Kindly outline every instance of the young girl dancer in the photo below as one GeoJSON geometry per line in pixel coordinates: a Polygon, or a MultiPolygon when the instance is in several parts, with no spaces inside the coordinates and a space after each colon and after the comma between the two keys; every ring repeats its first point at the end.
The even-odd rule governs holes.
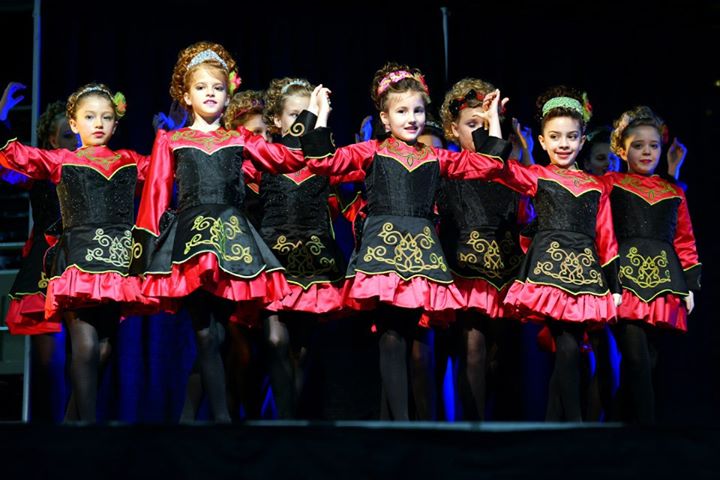
{"type": "MultiPolygon", "coordinates": [[[[380,336],[380,371],[389,414],[394,420],[408,420],[408,355],[413,341],[423,344],[414,354],[426,360],[424,368],[412,372],[416,406],[423,416],[434,415],[430,397],[432,393],[432,330],[417,328],[422,311],[441,311],[463,307],[463,297],[454,285],[431,219],[436,194],[441,176],[456,178],[488,178],[503,168],[499,158],[480,155],[469,151],[457,153],[430,147],[417,142],[425,123],[425,107],[430,101],[427,87],[420,71],[407,66],[390,63],[377,71],[373,80],[371,93],[381,119],[391,135],[382,141],[372,140],[334,149],[328,128],[317,128],[301,138],[310,171],[325,175],[335,175],[359,172],[364,175],[367,195],[367,212],[359,247],[354,254],[347,272],[346,290],[349,304],[356,309],[374,309],[380,336]]],[[[329,109],[328,98],[320,94],[321,105],[318,124],[324,124],[329,109]]],[[[501,136],[498,115],[490,115],[490,136],[501,136]]]]}
{"type": "Polygon", "coordinates": [[[694,292],[700,289],[701,268],[686,199],[682,188],[654,174],[661,155],[664,123],[649,107],[639,106],[622,114],[615,124],[611,139],[611,148],[627,165],[628,173],[609,173],[603,178],[609,184],[615,229],[619,245],[620,273],[623,300],[618,312],[619,323],[612,327],[622,355],[620,391],[624,400],[621,420],[647,424],[654,422],[655,416],[652,376],[653,337],[663,330],[687,331],[687,316],[694,308],[694,292]]]}
{"type": "Polygon", "coordinates": [[[50,322],[65,321],[72,342],[71,381],[78,420],[95,422],[98,373],[108,358],[122,306],[138,307],[147,302],[140,294],[138,278],[128,276],[131,254],[131,231],[136,183],[143,180],[149,158],[128,150],[111,151],[107,146],[127,105],[121,94],[113,95],[105,85],[94,83],[81,87],[68,98],[66,113],[72,131],[80,136],[81,147],[75,151],[63,150],[46,150],[24,146],[12,137],[1,140],[0,164],[20,172],[35,180],[49,180],[56,185],[62,217],[63,231],[56,246],[49,277],[45,307],[45,319],[50,322]]]}

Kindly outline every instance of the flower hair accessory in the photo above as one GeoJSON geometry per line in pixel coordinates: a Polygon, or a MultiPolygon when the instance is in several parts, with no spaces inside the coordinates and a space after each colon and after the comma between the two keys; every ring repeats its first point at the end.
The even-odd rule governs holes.
{"type": "Polygon", "coordinates": [[[193,56],[189,63],[187,68],[189,69],[204,62],[212,60],[219,62],[227,71],[228,68],[227,63],[214,51],[210,49],[207,49],[200,52],[193,56]]]}
{"type": "Polygon", "coordinates": [[[562,97],[554,97],[545,102],[542,108],[542,116],[545,117],[549,111],[555,108],[566,108],[575,111],[582,116],[585,121],[589,120],[590,114],[576,98],[560,96],[562,97]]]}
{"type": "Polygon", "coordinates": [[[231,96],[242,83],[241,77],[238,75],[236,69],[229,73],[228,82],[228,91],[231,96]]]}
{"type": "Polygon", "coordinates": [[[590,102],[589,101],[588,96],[586,92],[583,92],[582,96],[583,102],[583,117],[586,123],[589,122],[589,121],[592,116],[592,106],[590,102]]]}
{"type": "Polygon", "coordinates": [[[425,81],[424,76],[418,73],[413,74],[405,70],[399,70],[388,73],[380,82],[377,88],[377,95],[383,94],[391,85],[395,84],[404,79],[408,78],[412,78],[418,81],[421,85],[425,93],[429,94],[429,90],[425,81]]]}
{"type": "Polygon", "coordinates": [[[122,118],[125,115],[127,107],[127,103],[124,94],[118,91],[115,95],[111,97],[114,104],[115,108],[118,118],[122,118]]]}

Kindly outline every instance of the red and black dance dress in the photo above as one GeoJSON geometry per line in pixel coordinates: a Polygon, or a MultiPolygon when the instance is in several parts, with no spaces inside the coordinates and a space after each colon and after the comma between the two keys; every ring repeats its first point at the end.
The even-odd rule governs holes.
{"type": "Polygon", "coordinates": [[[380,302],[404,308],[431,311],[458,309],[464,306],[463,297],[455,286],[432,221],[433,209],[441,175],[453,178],[486,179],[499,172],[504,164],[499,157],[491,157],[469,152],[454,152],[434,148],[418,143],[411,145],[392,137],[382,140],[372,140],[335,149],[328,128],[318,128],[300,138],[310,171],[323,175],[345,175],[358,172],[365,176],[367,203],[367,216],[362,229],[360,244],[351,257],[346,276],[346,303],[353,309],[372,309],[380,302]]]}
{"type": "MultiPolygon", "coordinates": [[[[274,173],[295,171],[303,166],[302,154],[268,142],[243,127],[233,130],[218,129],[206,132],[185,128],[169,132],[159,130],[154,145],[150,169],[143,193],[134,233],[140,252],[133,262],[133,271],[143,275],[143,294],[166,300],[180,299],[200,288],[216,296],[238,302],[255,302],[255,309],[277,300],[289,293],[281,265],[246,217],[244,204],[245,192],[244,169],[251,161],[257,169],[274,173]],[[171,211],[169,207],[174,180],[177,184],[177,211],[171,211]]],[[[245,316],[239,306],[232,320],[243,322],[248,318],[256,318],[254,313],[245,316]]]]}
{"type": "MultiPolygon", "coordinates": [[[[520,230],[530,219],[528,198],[499,183],[477,180],[458,180],[442,178],[437,204],[440,217],[440,240],[456,285],[464,299],[464,307],[481,313],[490,318],[508,317],[504,307],[503,299],[508,287],[517,275],[523,256],[519,241],[520,230]]],[[[504,153],[489,151],[487,144],[477,147],[478,152],[498,156],[504,153]]]]}
{"type": "MultiPolygon", "coordinates": [[[[343,308],[342,290],[346,265],[342,252],[335,240],[332,225],[331,203],[336,199],[330,192],[331,184],[342,182],[342,177],[327,177],[314,174],[305,167],[296,172],[283,174],[262,174],[259,180],[263,214],[261,222],[260,234],[285,269],[284,274],[290,289],[290,294],[266,306],[269,311],[296,311],[320,314],[337,311],[343,308]]],[[[296,128],[277,140],[289,149],[302,154],[299,136],[304,132],[305,128],[296,128]]],[[[311,123],[317,118],[313,114],[311,123]]]]}
{"type": "Polygon", "coordinates": [[[656,175],[648,176],[612,172],[602,177],[611,190],[610,197],[619,252],[619,274],[622,287],[622,303],[618,310],[619,319],[641,321],[651,325],[687,331],[687,311],[683,298],[692,290],[699,290],[701,269],[686,199],[682,188],[656,175]]]}
{"type": "Polygon", "coordinates": [[[24,174],[35,180],[49,180],[56,185],[63,226],[62,233],[53,249],[53,257],[50,267],[45,306],[45,317],[48,321],[60,323],[62,311],[95,306],[112,302],[121,302],[124,315],[151,311],[153,303],[141,295],[139,279],[128,274],[133,247],[131,231],[134,213],[134,200],[137,182],[143,180],[149,157],[127,150],[111,150],[105,146],[84,147],[72,152],[64,149],[46,150],[25,146],[13,139],[2,143],[3,147],[0,151],[0,165],[24,174]]]}
{"type": "Polygon", "coordinates": [[[511,308],[515,309],[520,319],[542,321],[549,319],[571,322],[607,322],[616,319],[616,308],[612,297],[612,293],[621,293],[617,272],[617,245],[613,229],[612,216],[607,189],[602,181],[580,170],[560,168],[554,165],[525,167],[512,160],[506,163],[507,169],[498,181],[532,198],[537,217],[537,229],[518,272],[517,278],[510,287],[504,301],[511,308]]]}
{"type": "Polygon", "coordinates": [[[22,262],[9,293],[10,299],[6,320],[10,333],[16,335],[34,335],[60,332],[62,328],[61,321],[45,321],[44,317],[47,285],[48,281],[46,259],[50,244],[45,234],[57,241],[49,230],[60,226],[60,209],[55,186],[47,181],[33,181],[21,176],[28,180],[21,184],[24,188],[28,188],[33,222],[30,235],[23,248],[22,262]]]}

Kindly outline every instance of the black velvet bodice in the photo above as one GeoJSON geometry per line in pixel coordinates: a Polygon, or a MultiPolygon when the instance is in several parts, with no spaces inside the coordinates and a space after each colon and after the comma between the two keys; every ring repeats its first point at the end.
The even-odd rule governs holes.
{"type": "Polygon", "coordinates": [[[433,210],[433,206],[440,179],[438,161],[427,162],[410,171],[397,161],[377,154],[368,170],[365,182],[368,202],[368,215],[394,215],[430,218],[433,210]]]}
{"type": "Polygon", "coordinates": [[[678,220],[678,208],[681,202],[681,198],[672,198],[661,201],[662,208],[658,208],[658,204],[652,205],[636,195],[620,188],[614,188],[611,194],[612,209],[615,232],[618,240],[630,238],[644,238],[659,239],[672,244],[674,239],[678,220]]]}
{"type": "Polygon", "coordinates": [[[174,151],[176,166],[175,176],[178,187],[178,210],[182,211],[188,208],[204,204],[232,205],[239,207],[243,204],[245,193],[244,177],[241,168],[243,159],[241,155],[242,147],[234,146],[220,149],[210,154],[194,148],[181,148],[174,151]]]}
{"type": "Polygon", "coordinates": [[[442,179],[438,200],[438,207],[444,226],[459,231],[480,226],[498,227],[509,230],[517,223],[517,211],[519,194],[500,184],[478,180],[460,180],[442,179]]]}
{"type": "Polygon", "coordinates": [[[576,232],[595,238],[597,212],[601,193],[595,190],[588,191],[580,195],[576,196],[565,188],[552,181],[541,179],[538,182],[538,191],[533,201],[537,216],[539,231],[548,230],[559,230],[576,232]]]}
{"type": "Polygon", "coordinates": [[[325,230],[329,228],[329,219],[327,211],[327,201],[329,193],[329,182],[327,177],[314,175],[298,184],[286,175],[263,174],[260,186],[260,191],[264,212],[262,227],[273,227],[291,225],[304,227],[319,228],[325,230]]]}
{"type": "Polygon", "coordinates": [[[32,210],[33,227],[37,232],[42,232],[48,229],[60,216],[60,207],[55,185],[48,181],[35,181],[32,186],[29,193],[30,202],[32,210]]]}
{"type": "Polygon", "coordinates": [[[137,167],[133,165],[119,169],[109,179],[92,168],[72,165],[63,165],[61,181],[57,185],[57,192],[65,230],[79,225],[109,224],[122,224],[133,225],[134,198],[137,178],[137,167]]]}

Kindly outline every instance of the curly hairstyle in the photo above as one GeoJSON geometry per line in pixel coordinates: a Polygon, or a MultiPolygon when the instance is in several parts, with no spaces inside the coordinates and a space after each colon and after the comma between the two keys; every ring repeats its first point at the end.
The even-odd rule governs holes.
{"type": "Polygon", "coordinates": [[[421,70],[409,66],[392,62],[388,62],[380,69],[375,72],[371,86],[371,97],[375,106],[379,112],[387,111],[387,100],[390,93],[404,93],[410,91],[421,93],[423,100],[426,105],[430,104],[431,100],[423,84],[416,78],[404,78],[397,82],[390,84],[386,90],[379,94],[377,91],[383,79],[392,72],[401,71],[406,71],[415,76],[422,76],[421,70]]]}
{"type": "MultiPolygon", "coordinates": [[[[452,130],[452,123],[457,121],[459,117],[459,112],[454,116],[450,110],[450,105],[453,100],[458,99],[464,99],[468,93],[472,90],[480,94],[485,95],[495,90],[495,86],[488,82],[474,78],[464,78],[454,84],[446,94],[440,109],[440,116],[442,121],[442,125],[446,138],[456,140],[457,139],[452,130]]],[[[467,99],[467,107],[474,108],[481,105],[482,101],[475,98],[467,99]]]]}
{"type": "Polygon", "coordinates": [[[267,124],[269,132],[273,134],[280,134],[280,129],[274,124],[274,119],[281,116],[286,103],[287,98],[294,95],[310,97],[315,87],[310,82],[305,79],[299,78],[285,77],[278,79],[273,79],[265,92],[264,97],[265,108],[263,113],[265,122],[267,124]]]}
{"type": "Polygon", "coordinates": [[[38,120],[38,124],[36,130],[37,136],[40,144],[40,148],[47,149],[52,149],[53,147],[49,139],[55,134],[58,127],[58,122],[65,118],[66,118],[66,102],[60,101],[56,101],[49,104],[38,120]]]}
{"type": "Polygon", "coordinates": [[[580,122],[581,131],[585,130],[586,125],[589,120],[589,113],[585,115],[573,108],[560,106],[552,108],[543,114],[543,108],[548,101],[557,97],[568,97],[577,100],[584,108],[586,104],[586,99],[581,92],[573,88],[562,85],[558,86],[552,87],[539,96],[536,101],[537,113],[542,132],[547,121],[553,118],[560,117],[572,117],[580,122]]]}
{"type": "Polygon", "coordinates": [[[193,44],[180,51],[173,72],[169,91],[172,98],[180,103],[186,110],[191,111],[191,106],[187,105],[184,100],[184,93],[189,90],[192,75],[200,66],[209,67],[217,71],[227,84],[230,72],[236,70],[236,63],[228,51],[221,45],[216,43],[204,41],[200,41],[193,44]],[[190,67],[191,60],[198,54],[205,50],[209,50],[217,54],[225,63],[225,65],[218,61],[213,59],[206,60],[190,67]]]}
{"type": "Polygon", "coordinates": [[[664,132],[666,128],[664,121],[647,106],[636,106],[636,107],[623,113],[613,124],[614,128],[610,138],[610,147],[612,152],[619,156],[620,150],[624,148],[624,143],[629,134],[631,129],[641,126],[649,126],[655,128],[658,132],[661,138],[664,139],[664,132]]]}
{"type": "Polygon", "coordinates": [[[118,110],[118,106],[115,102],[114,95],[105,84],[92,82],[81,87],[70,95],[67,101],[66,108],[66,115],[68,119],[74,119],[76,115],[79,102],[84,98],[95,95],[107,98],[113,107],[114,113],[117,120],[126,114],[118,110]]]}
{"type": "Polygon", "coordinates": [[[264,108],[263,91],[257,90],[245,90],[240,92],[235,93],[225,111],[223,118],[223,124],[226,130],[232,130],[245,123],[251,115],[263,114],[264,108]]]}

